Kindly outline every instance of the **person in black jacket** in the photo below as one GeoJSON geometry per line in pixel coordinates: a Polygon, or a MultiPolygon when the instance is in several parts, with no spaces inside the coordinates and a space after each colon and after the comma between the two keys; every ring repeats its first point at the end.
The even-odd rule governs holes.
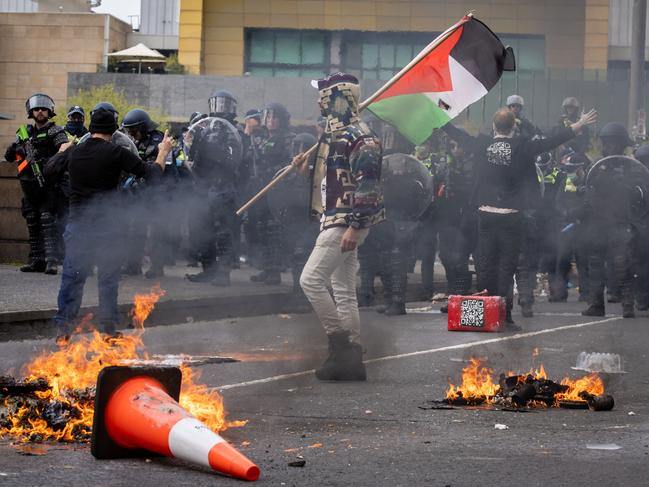
{"type": "MultiPolygon", "coordinates": [[[[584,115],[576,122],[546,139],[532,140],[515,135],[515,117],[507,108],[497,110],[493,118],[494,137],[483,137],[475,138],[449,124],[443,127],[450,137],[463,144],[473,144],[477,155],[476,182],[471,204],[478,209],[478,288],[487,290],[490,295],[508,297],[519,255],[523,216],[523,212],[528,205],[527,183],[535,180],[534,158],[537,154],[548,151],[569,140],[581,132],[582,128],[595,122],[598,114],[593,110],[584,115]]],[[[507,306],[507,323],[511,329],[521,329],[515,326],[511,314],[512,300],[509,296],[507,306]]]]}
{"type": "Polygon", "coordinates": [[[111,135],[118,129],[114,113],[103,108],[92,112],[90,126],[91,138],[81,145],[70,147],[71,143],[64,144],[46,167],[47,172],[61,166],[67,166],[70,179],[70,215],[65,234],[66,253],[58,299],[58,311],[53,319],[57,327],[57,343],[66,344],[70,337],[71,326],[77,317],[81,305],[85,281],[91,273],[93,265],[97,266],[99,304],[98,319],[104,333],[111,337],[119,336],[115,329],[119,319],[117,300],[120,269],[123,258],[120,251],[123,240],[121,234],[123,213],[117,191],[122,171],[146,178],[157,177],[164,167],[166,157],[172,148],[171,138],[165,135],[158,148],[158,155],[155,164],[145,163],[136,155],[111,142],[111,135]]]}

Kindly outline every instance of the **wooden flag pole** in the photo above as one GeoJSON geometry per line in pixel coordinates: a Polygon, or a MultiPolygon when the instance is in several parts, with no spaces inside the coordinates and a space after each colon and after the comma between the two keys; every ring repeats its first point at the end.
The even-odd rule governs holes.
{"type": "MultiPolygon", "coordinates": [[[[465,18],[474,16],[470,11],[464,18],[450,27],[435,39],[427,46],[411,61],[380,88],[368,98],[359,104],[359,113],[369,106],[373,101],[384,93],[392,86],[414,66],[444,41],[461,25],[466,22],[465,18]]],[[[275,186],[285,177],[293,171],[296,167],[292,165],[287,166],[264,187],[238,210],[235,215],[240,216],[259,200],[271,189],[275,186]]],[[[318,144],[317,143],[304,153],[305,158],[308,158],[316,148],[318,144]]]]}

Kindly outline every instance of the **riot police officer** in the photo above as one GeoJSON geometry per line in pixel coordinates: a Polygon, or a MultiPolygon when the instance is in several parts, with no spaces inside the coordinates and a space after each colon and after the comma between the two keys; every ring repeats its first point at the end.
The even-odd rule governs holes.
{"type": "Polygon", "coordinates": [[[18,129],[16,141],[5,151],[5,160],[18,163],[18,177],[23,195],[22,200],[22,214],[26,221],[29,235],[29,263],[19,268],[23,272],[43,272],[50,274],[57,274],[57,253],[61,236],[56,220],[57,209],[55,196],[56,188],[49,182],[44,180],[42,173],[43,166],[48,159],[54,155],[62,144],[69,141],[64,129],[50,120],[56,116],[54,100],[44,93],[34,93],[25,103],[27,118],[35,120],[33,125],[23,125],[18,129]]]}
{"type": "Polygon", "coordinates": [[[79,138],[88,133],[88,129],[84,126],[85,118],[85,111],[80,105],[76,105],[69,108],[67,115],[67,122],[65,126],[65,130],[68,134],[73,136],[79,138]]]}
{"type": "MultiPolygon", "coordinates": [[[[145,191],[142,184],[132,178],[127,181],[134,183],[140,187],[134,188],[131,194],[131,207],[129,211],[130,219],[128,233],[128,240],[130,247],[125,268],[125,273],[131,275],[140,275],[142,271],[142,263],[146,241],[149,218],[144,216],[143,206],[147,204],[143,195],[145,191]]],[[[157,129],[158,124],[152,120],[147,112],[141,109],[133,109],[126,113],[122,122],[122,128],[135,143],[140,157],[145,162],[154,162],[158,153],[158,147],[165,135],[157,129]]],[[[148,277],[158,277],[162,272],[161,264],[157,261],[150,271],[148,277]]]]}
{"type": "MultiPolygon", "coordinates": [[[[631,263],[631,246],[637,234],[637,222],[633,208],[643,204],[647,182],[628,176],[625,172],[634,161],[623,156],[625,149],[633,144],[625,128],[621,123],[613,122],[605,125],[599,133],[603,158],[589,170],[587,181],[586,210],[590,242],[588,256],[590,278],[588,308],[581,313],[586,316],[605,316],[604,291],[606,283],[606,257],[610,255],[611,273],[620,290],[624,318],[635,318],[631,263]]],[[[639,163],[635,162],[641,169],[646,170],[639,163]]]]}
{"type": "MultiPolygon", "coordinates": [[[[290,115],[285,106],[274,101],[266,107],[262,114],[262,123],[267,131],[267,136],[259,145],[258,184],[261,188],[266,185],[281,168],[285,167],[291,159],[291,144],[295,135],[290,128],[290,115]]],[[[249,211],[248,217],[251,224],[256,226],[256,233],[259,240],[258,244],[261,248],[261,272],[250,277],[252,282],[261,282],[268,285],[276,285],[281,283],[281,271],[285,266],[286,257],[282,250],[283,244],[283,233],[278,221],[273,217],[269,209],[267,200],[264,199],[249,211]]]]}
{"type": "MultiPolygon", "coordinates": [[[[574,97],[566,97],[562,103],[562,114],[552,132],[554,135],[562,129],[569,126],[579,120],[580,114],[579,112],[581,107],[579,100],[574,97]]],[[[590,147],[590,132],[589,127],[585,126],[583,129],[581,134],[564,144],[566,147],[571,149],[575,152],[582,154],[586,154],[590,147]]]]}
{"type": "Polygon", "coordinates": [[[238,223],[236,213],[237,191],[237,175],[242,162],[243,147],[240,132],[231,121],[236,121],[236,100],[229,92],[221,90],[214,93],[209,100],[210,116],[199,119],[192,124],[184,138],[184,142],[188,160],[192,161],[192,171],[195,177],[194,199],[191,205],[190,230],[190,238],[193,247],[197,250],[202,268],[200,273],[186,276],[191,282],[209,282],[218,286],[230,286],[230,273],[234,263],[234,230],[238,223]]]}
{"type": "Polygon", "coordinates": [[[530,138],[536,135],[541,135],[542,131],[533,125],[527,118],[523,116],[523,112],[525,104],[524,98],[519,95],[515,94],[509,96],[506,101],[506,104],[508,108],[514,115],[516,119],[516,128],[517,134],[523,137],[530,138]]]}

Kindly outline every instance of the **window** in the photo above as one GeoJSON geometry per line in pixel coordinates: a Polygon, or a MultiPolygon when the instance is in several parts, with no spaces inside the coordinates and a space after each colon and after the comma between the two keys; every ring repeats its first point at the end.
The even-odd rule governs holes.
{"type": "Polygon", "coordinates": [[[364,79],[385,80],[390,78],[407,64],[434,38],[436,34],[424,33],[392,33],[344,32],[342,48],[343,69],[364,79]]]}
{"type": "Polygon", "coordinates": [[[514,51],[517,66],[517,70],[524,71],[544,71],[546,66],[545,59],[545,39],[542,37],[529,37],[499,36],[504,45],[508,45],[512,47],[514,51]]]}
{"type": "Polygon", "coordinates": [[[330,42],[329,33],[318,31],[304,31],[281,29],[247,29],[246,34],[246,71],[256,76],[299,77],[322,77],[329,73],[329,48],[330,42]]]}

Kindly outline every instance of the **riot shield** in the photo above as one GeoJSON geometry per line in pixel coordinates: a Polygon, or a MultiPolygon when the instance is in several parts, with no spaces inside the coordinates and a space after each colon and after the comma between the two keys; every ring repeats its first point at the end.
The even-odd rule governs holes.
{"type": "Polygon", "coordinates": [[[184,142],[188,160],[193,163],[193,169],[197,176],[218,177],[220,174],[214,174],[216,165],[220,164],[236,171],[242,160],[243,154],[243,145],[239,132],[228,120],[217,117],[206,117],[192,124],[184,136],[184,142]]]}
{"type": "Polygon", "coordinates": [[[649,170],[640,162],[632,158],[620,155],[606,157],[594,163],[587,173],[586,184],[590,204],[596,217],[610,218],[616,221],[637,221],[645,219],[649,213],[649,170]]]}
{"type": "Polygon", "coordinates": [[[402,221],[417,221],[429,206],[434,196],[434,184],[432,175],[424,164],[411,155],[395,153],[383,157],[381,173],[381,180],[387,217],[393,220],[402,221]]]}

